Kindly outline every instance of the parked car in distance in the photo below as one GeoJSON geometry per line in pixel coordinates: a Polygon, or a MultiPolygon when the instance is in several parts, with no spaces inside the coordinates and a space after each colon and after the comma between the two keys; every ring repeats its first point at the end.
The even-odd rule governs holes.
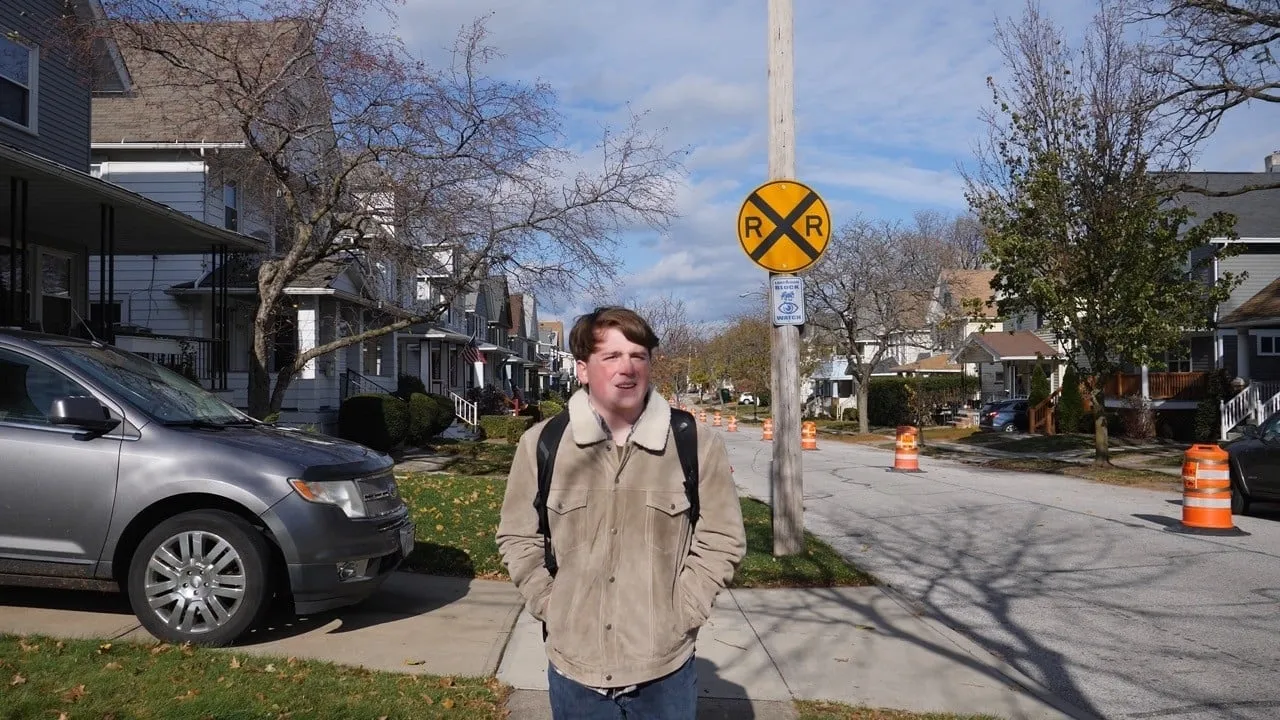
{"type": "Polygon", "coordinates": [[[371,596],[414,547],[414,524],[399,494],[390,458],[363,445],[260,423],[168,368],[108,345],[64,337],[0,330],[0,490],[0,584],[124,591],[141,624],[160,640],[215,646],[228,644],[254,625],[277,598],[302,615],[354,604],[371,596]]]}
{"type": "Polygon", "coordinates": [[[980,411],[979,424],[979,429],[985,431],[1012,432],[1021,431],[1026,432],[1029,427],[1028,401],[1023,398],[998,401],[984,405],[980,411]]]}
{"type": "Polygon", "coordinates": [[[744,392],[738,397],[738,404],[743,405],[753,405],[757,402],[754,393],[744,392]]]}
{"type": "Polygon", "coordinates": [[[1274,414],[1258,426],[1245,425],[1242,430],[1242,437],[1222,445],[1228,454],[1231,485],[1232,514],[1247,515],[1253,502],[1280,502],[1280,414],[1274,414]]]}

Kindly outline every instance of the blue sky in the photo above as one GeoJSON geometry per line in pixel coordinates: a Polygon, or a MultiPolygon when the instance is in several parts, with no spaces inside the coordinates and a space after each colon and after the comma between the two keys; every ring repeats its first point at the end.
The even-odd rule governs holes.
{"type": "MultiPolygon", "coordinates": [[[[737,294],[759,288],[766,276],[739,249],[734,228],[738,207],[749,191],[766,178],[767,152],[766,0],[682,0],[661,4],[619,0],[403,0],[397,30],[413,50],[429,61],[441,61],[458,29],[480,15],[489,14],[490,41],[505,55],[491,66],[491,73],[508,79],[549,82],[556,91],[571,141],[589,147],[604,124],[621,125],[630,109],[647,112],[648,126],[666,129],[668,146],[690,150],[675,209],[680,215],[666,232],[628,235],[619,297],[642,299],[667,292],[685,300],[694,321],[715,321],[745,302],[737,294]]],[[[959,166],[971,164],[972,148],[983,132],[978,115],[991,99],[984,79],[1002,74],[1000,59],[990,42],[995,18],[1019,15],[1024,0],[795,0],[796,176],[822,193],[837,226],[857,213],[876,218],[907,218],[921,208],[957,214],[966,210],[959,166]]],[[[1261,171],[1264,154],[1280,148],[1280,127],[1273,107],[1238,110],[1203,149],[1199,169],[1261,171]]],[[[1053,0],[1042,8],[1075,37],[1096,7],[1093,0],[1053,0]]],[[[542,319],[577,314],[580,304],[538,309],[542,319]]]]}

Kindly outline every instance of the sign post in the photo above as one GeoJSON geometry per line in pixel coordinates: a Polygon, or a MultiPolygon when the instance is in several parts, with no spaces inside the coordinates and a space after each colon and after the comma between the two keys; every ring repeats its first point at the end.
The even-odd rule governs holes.
{"type": "Polygon", "coordinates": [[[821,257],[829,240],[831,224],[828,208],[816,191],[795,180],[792,0],[768,0],[768,44],[769,180],[748,195],[739,212],[736,230],[742,249],[754,263],[769,273],[771,318],[771,413],[774,427],[771,470],[771,500],[773,523],[773,554],[778,557],[798,554],[804,551],[803,499],[800,432],[799,361],[799,326],[805,322],[802,279],[794,274],[809,267],[821,257]]]}

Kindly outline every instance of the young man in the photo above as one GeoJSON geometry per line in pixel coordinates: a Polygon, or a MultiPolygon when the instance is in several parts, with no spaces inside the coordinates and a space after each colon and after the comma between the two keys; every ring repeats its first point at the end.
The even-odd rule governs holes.
{"type": "Polygon", "coordinates": [[[709,431],[696,434],[697,490],[691,497],[672,422],[673,410],[650,382],[650,360],[658,340],[644,318],[625,308],[605,307],[577,319],[569,338],[581,387],[567,402],[568,423],[558,444],[545,501],[555,572],[550,572],[535,501],[538,495],[538,439],[553,420],[544,421],[523,434],[510,472],[497,537],[502,558],[534,617],[544,622],[551,704],[555,720],[619,719],[693,720],[696,714],[697,678],[692,664],[696,635],[710,614],[715,597],[731,579],[747,547],[739,502],[722,437],[709,431]],[[699,513],[690,518],[695,498],[699,513]]]}

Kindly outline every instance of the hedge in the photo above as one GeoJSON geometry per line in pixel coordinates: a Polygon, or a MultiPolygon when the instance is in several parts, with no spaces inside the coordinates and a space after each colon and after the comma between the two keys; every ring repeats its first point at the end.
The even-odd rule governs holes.
{"type": "Polygon", "coordinates": [[[542,400],[539,404],[540,411],[543,419],[549,418],[559,414],[565,410],[564,404],[550,400],[542,400]]]}
{"type": "Polygon", "coordinates": [[[930,376],[926,377],[913,377],[873,378],[868,386],[868,421],[875,426],[893,426],[916,423],[916,410],[926,413],[935,406],[951,403],[963,402],[967,395],[977,388],[977,379],[958,376],[930,376]]]}
{"type": "Polygon", "coordinates": [[[410,421],[409,403],[392,396],[384,394],[361,394],[350,397],[341,404],[339,411],[339,437],[362,444],[377,451],[387,453],[403,442],[408,436],[410,421]]]}
{"type": "Polygon", "coordinates": [[[436,394],[413,393],[409,401],[410,419],[409,423],[408,440],[411,445],[421,447],[448,428],[454,420],[454,404],[449,398],[436,394]]]}
{"type": "Polygon", "coordinates": [[[478,423],[486,438],[504,438],[511,444],[517,443],[524,432],[535,423],[534,418],[530,416],[492,415],[479,416],[478,423]]]}

